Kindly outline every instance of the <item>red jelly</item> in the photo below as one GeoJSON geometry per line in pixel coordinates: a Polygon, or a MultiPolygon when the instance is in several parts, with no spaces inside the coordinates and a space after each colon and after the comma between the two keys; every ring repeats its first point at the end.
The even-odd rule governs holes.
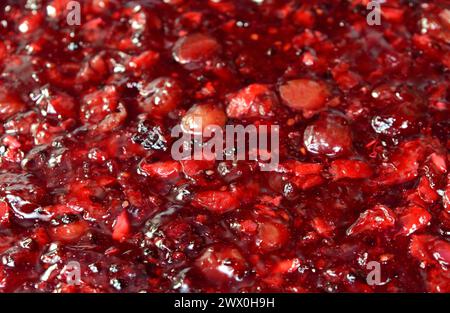
{"type": "Polygon", "coordinates": [[[0,292],[438,292],[450,292],[450,177],[449,173],[450,121],[450,6],[448,1],[384,1],[380,8],[380,25],[368,25],[368,1],[196,0],[81,0],[79,13],[65,0],[4,0],[0,6],[0,292]],[[215,125],[280,125],[280,163],[274,171],[262,171],[256,161],[176,160],[171,156],[171,130],[180,123],[189,133],[198,127],[196,117],[215,125]],[[378,262],[381,282],[368,281],[374,262],[378,262]],[[80,24],[69,22],[68,15],[80,13],[80,24]],[[79,280],[68,279],[75,269],[79,272],[79,280]]]}

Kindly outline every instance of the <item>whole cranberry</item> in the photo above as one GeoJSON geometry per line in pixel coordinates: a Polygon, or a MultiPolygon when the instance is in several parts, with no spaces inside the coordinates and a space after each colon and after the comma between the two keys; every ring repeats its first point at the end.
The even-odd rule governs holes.
{"type": "Polygon", "coordinates": [[[286,244],[289,238],[289,231],[287,227],[283,223],[273,220],[265,218],[258,221],[257,234],[256,233],[255,243],[258,248],[263,252],[268,252],[280,249],[286,244]]]}
{"type": "Polygon", "coordinates": [[[273,116],[273,109],[278,103],[277,95],[271,90],[270,86],[261,84],[252,84],[230,95],[226,111],[228,117],[241,119],[243,118],[266,117],[273,116]]]}
{"type": "Polygon", "coordinates": [[[411,134],[417,131],[418,121],[421,115],[416,105],[409,103],[401,103],[390,106],[380,114],[373,116],[371,123],[372,127],[376,133],[392,137],[400,135],[406,135],[411,134]]]}
{"type": "Polygon", "coordinates": [[[214,244],[206,249],[196,260],[195,264],[199,271],[211,282],[219,285],[227,282],[239,280],[245,273],[247,265],[246,260],[239,250],[239,249],[231,245],[219,244],[214,244]]]}
{"type": "Polygon", "coordinates": [[[329,96],[329,91],[327,87],[323,82],[307,79],[296,79],[287,82],[279,87],[279,92],[282,99],[287,106],[296,111],[303,111],[304,114],[309,115],[309,112],[318,110],[324,107],[328,96],[329,96]]]}
{"type": "Polygon", "coordinates": [[[36,103],[41,109],[41,114],[45,116],[52,116],[57,117],[62,119],[66,118],[75,117],[76,115],[77,106],[73,97],[66,93],[55,89],[49,88],[49,86],[45,86],[32,93],[32,97],[34,98],[36,103]]]}
{"type": "Polygon", "coordinates": [[[116,110],[119,98],[119,94],[115,86],[106,86],[102,89],[100,89],[88,94],[83,97],[80,109],[80,118],[83,123],[88,124],[94,124],[98,123],[104,119],[107,115],[116,110]]]}
{"type": "Polygon", "coordinates": [[[339,115],[332,113],[328,113],[320,116],[318,120],[307,126],[304,132],[304,145],[308,152],[318,155],[332,157],[348,154],[352,148],[352,137],[351,130],[345,118],[339,115]]]}
{"type": "Polygon", "coordinates": [[[150,113],[157,117],[164,117],[178,106],[182,99],[182,90],[179,83],[174,79],[167,77],[160,77],[141,87],[139,90],[138,104],[142,111],[150,113]]]}
{"type": "Polygon", "coordinates": [[[88,230],[88,225],[85,221],[81,221],[73,222],[68,224],[64,224],[50,229],[50,233],[53,239],[58,241],[67,242],[74,242],[84,235],[88,230]]]}
{"type": "Polygon", "coordinates": [[[173,56],[176,61],[181,64],[194,63],[204,62],[212,58],[217,55],[220,50],[220,46],[216,39],[206,34],[196,33],[180,38],[175,44],[173,48],[173,56]]]}
{"type": "Polygon", "coordinates": [[[209,103],[204,104],[199,104],[195,105],[189,109],[181,121],[181,126],[184,132],[195,134],[201,133],[209,126],[215,126],[222,127],[226,124],[227,118],[225,112],[219,106],[209,103]]]}

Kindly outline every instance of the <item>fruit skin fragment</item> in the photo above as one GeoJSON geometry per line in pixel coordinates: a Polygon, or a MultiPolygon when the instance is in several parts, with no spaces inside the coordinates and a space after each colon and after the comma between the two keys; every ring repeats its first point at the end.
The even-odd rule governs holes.
{"type": "Polygon", "coordinates": [[[226,112],[229,118],[243,119],[247,118],[268,117],[273,116],[273,111],[278,104],[278,99],[276,94],[271,90],[269,85],[259,84],[252,84],[228,96],[228,104],[226,108],[226,112]]]}
{"type": "Polygon", "coordinates": [[[293,258],[295,259],[289,259],[283,260],[277,263],[272,270],[273,273],[278,274],[294,273],[301,265],[301,261],[297,258],[293,258]]]}
{"type": "Polygon", "coordinates": [[[81,220],[81,221],[74,222],[57,226],[51,229],[50,232],[53,239],[59,241],[67,243],[75,242],[85,234],[88,230],[88,225],[85,221],[81,220]]]}
{"type": "Polygon", "coordinates": [[[376,205],[376,206],[361,213],[357,220],[347,229],[346,234],[349,236],[358,235],[362,233],[369,232],[380,231],[385,230],[391,228],[395,225],[396,219],[394,212],[389,208],[385,206],[381,205],[376,205]]]}
{"type": "Polygon", "coordinates": [[[410,242],[409,248],[410,254],[421,262],[426,266],[433,267],[437,267],[442,270],[447,271],[450,264],[450,244],[446,241],[442,240],[435,236],[423,234],[424,235],[413,235],[410,242]]]}
{"type": "Polygon", "coordinates": [[[450,179],[448,176],[447,180],[448,180],[446,188],[443,195],[442,196],[442,200],[443,206],[446,210],[446,212],[450,214],[450,179]]]}
{"type": "Polygon", "coordinates": [[[240,206],[240,202],[235,194],[229,191],[204,191],[196,194],[193,201],[194,205],[204,208],[212,212],[216,213],[221,214],[232,211],[236,209],[240,206]]]}
{"type": "Polygon", "coordinates": [[[430,213],[425,209],[421,207],[417,206],[411,206],[403,210],[404,212],[399,218],[399,222],[401,229],[399,232],[400,235],[408,236],[417,231],[422,229],[427,226],[430,221],[432,217],[430,213]]]}
{"type": "Polygon", "coordinates": [[[342,178],[359,179],[369,178],[372,176],[373,172],[370,166],[366,162],[357,160],[336,160],[331,163],[330,172],[333,176],[334,180],[344,179],[342,178]]]}
{"type": "Polygon", "coordinates": [[[286,172],[294,174],[296,176],[301,176],[310,175],[321,174],[322,171],[324,167],[323,164],[317,163],[310,163],[302,162],[295,160],[291,160],[283,163],[279,166],[281,172],[286,172]]]}
{"type": "Polygon", "coordinates": [[[276,221],[269,220],[264,218],[259,221],[258,226],[258,231],[256,236],[255,245],[263,252],[268,252],[275,251],[281,248],[286,245],[289,239],[290,234],[287,228],[283,223],[276,221]]]}
{"type": "Polygon", "coordinates": [[[428,203],[432,203],[438,200],[439,196],[437,192],[433,189],[428,178],[426,176],[422,176],[419,180],[419,184],[417,189],[418,193],[422,200],[428,203]]]}
{"type": "Polygon", "coordinates": [[[215,244],[203,250],[205,251],[195,260],[195,265],[200,272],[204,276],[214,284],[221,285],[238,280],[243,274],[247,266],[246,260],[240,250],[233,245],[219,244],[215,244]]]}
{"type": "Polygon", "coordinates": [[[9,211],[10,209],[8,204],[6,201],[0,200],[0,226],[9,224],[9,218],[10,214],[9,211]]]}
{"type": "Polygon", "coordinates": [[[159,161],[161,162],[147,163],[145,162],[141,163],[139,170],[150,177],[154,177],[162,179],[172,179],[178,177],[181,170],[181,164],[177,161],[159,161]]]}
{"type": "Polygon", "coordinates": [[[129,220],[127,210],[123,210],[119,215],[114,223],[113,228],[112,238],[117,241],[122,242],[126,240],[129,236],[131,231],[131,228],[129,220]]]}
{"type": "Polygon", "coordinates": [[[418,175],[419,167],[424,158],[426,147],[422,140],[412,140],[403,142],[392,154],[389,159],[389,162],[382,164],[379,170],[379,176],[377,180],[379,184],[388,186],[407,182],[415,179],[418,175]]]}

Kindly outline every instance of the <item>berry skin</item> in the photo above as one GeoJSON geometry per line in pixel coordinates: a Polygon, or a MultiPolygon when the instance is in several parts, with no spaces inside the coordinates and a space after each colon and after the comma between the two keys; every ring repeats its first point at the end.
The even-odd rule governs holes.
{"type": "Polygon", "coordinates": [[[114,225],[113,224],[113,229],[112,238],[117,241],[121,242],[127,239],[127,238],[130,234],[131,229],[129,220],[128,215],[126,211],[123,211],[117,218],[114,225]]]}

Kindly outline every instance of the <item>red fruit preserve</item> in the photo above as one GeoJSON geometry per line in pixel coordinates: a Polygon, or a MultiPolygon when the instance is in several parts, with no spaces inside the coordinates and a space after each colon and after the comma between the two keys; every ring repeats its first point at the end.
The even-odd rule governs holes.
{"type": "Polygon", "coordinates": [[[372,7],[368,1],[232,0],[85,0],[3,0],[0,7],[0,292],[450,292],[450,110],[450,3],[445,0],[384,1],[372,7]],[[223,130],[228,126],[279,126],[279,163],[265,171],[260,159],[211,158],[202,150],[193,158],[175,158],[173,128],[180,126],[185,133],[200,135],[212,124],[223,130]]]}

